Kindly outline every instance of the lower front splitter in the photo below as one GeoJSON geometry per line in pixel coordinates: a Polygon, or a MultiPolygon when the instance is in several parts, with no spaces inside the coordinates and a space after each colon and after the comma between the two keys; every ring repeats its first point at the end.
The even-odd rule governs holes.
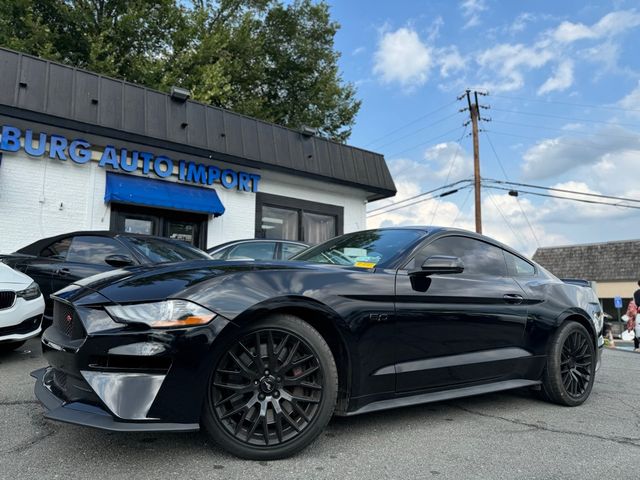
{"type": "Polygon", "coordinates": [[[54,394],[45,382],[45,376],[49,368],[45,367],[34,371],[30,375],[36,379],[34,391],[37,398],[46,409],[45,418],[57,421],[111,431],[122,432],[191,432],[201,429],[198,423],[189,423],[141,422],[132,421],[126,422],[117,420],[108,412],[97,406],[80,402],[67,402],[54,394]]]}

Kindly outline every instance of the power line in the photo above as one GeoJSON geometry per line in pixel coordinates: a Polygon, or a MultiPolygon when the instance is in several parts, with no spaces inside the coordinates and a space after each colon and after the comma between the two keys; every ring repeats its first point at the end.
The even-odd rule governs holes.
{"type": "Polygon", "coordinates": [[[493,94],[490,94],[494,97],[521,101],[554,104],[579,107],[605,109],[609,110],[618,111],[635,112],[640,113],[640,109],[634,109],[621,107],[617,107],[608,105],[601,105],[578,103],[550,100],[530,98],[511,96],[500,95],[491,93],[493,94]]]}
{"type": "MultiPolygon", "coordinates": [[[[608,206],[624,208],[635,209],[640,210],[640,206],[622,204],[618,204],[593,200],[575,198],[541,193],[539,192],[526,191],[522,190],[517,190],[518,193],[526,194],[544,197],[575,201],[584,203],[604,205],[608,206]]],[[[512,188],[508,188],[496,186],[485,186],[484,188],[508,191],[510,192],[514,191],[512,188]]]]}
{"type": "MultiPolygon", "coordinates": [[[[454,155],[453,155],[445,181],[445,183],[448,183],[453,167],[461,149],[460,143],[466,134],[467,130],[467,126],[465,126],[462,134],[456,143],[456,150],[454,155]]],[[[434,221],[441,202],[437,201],[431,220],[430,224],[433,224],[434,221]]]]}
{"type": "Polygon", "coordinates": [[[510,223],[502,212],[494,198],[494,197],[489,191],[489,197],[498,212],[513,234],[517,241],[521,243],[521,245],[525,246],[527,242],[522,242],[522,238],[517,234],[513,228],[510,223]]]}
{"type": "Polygon", "coordinates": [[[464,179],[455,182],[438,187],[432,190],[427,191],[399,201],[395,202],[367,211],[367,215],[374,212],[385,209],[389,207],[395,206],[408,201],[430,194],[443,189],[450,188],[465,182],[469,182],[472,181],[468,179],[464,179]]]}
{"type": "Polygon", "coordinates": [[[405,205],[397,206],[397,207],[370,215],[368,213],[367,218],[371,218],[377,216],[392,212],[393,211],[412,206],[419,203],[429,200],[446,196],[457,193],[471,187],[472,186],[468,185],[459,188],[436,195],[420,199],[405,205]]]}
{"type": "Polygon", "coordinates": [[[522,187],[539,189],[572,194],[615,200],[626,202],[640,203],[640,199],[636,199],[602,194],[591,193],[552,187],[547,187],[538,185],[507,181],[503,181],[491,179],[482,179],[485,181],[493,183],[510,185],[522,187]]]}
{"type": "Polygon", "coordinates": [[[516,110],[505,109],[497,108],[493,108],[494,111],[502,112],[513,113],[521,115],[534,116],[567,120],[579,121],[583,122],[592,123],[602,124],[612,126],[627,126],[636,128],[640,128],[640,124],[635,124],[623,122],[611,122],[581,118],[550,114],[546,114],[534,112],[527,112],[516,110]]]}
{"type": "MultiPolygon", "coordinates": [[[[538,247],[540,247],[540,243],[538,238],[526,213],[520,202],[518,197],[516,195],[515,199],[527,223],[532,234],[533,238],[536,243],[538,247]]],[[[506,180],[509,181],[509,178],[503,165],[499,157],[491,139],[488,133],[484,132],[487,139],[493,152],[499,166],[506,180]]]]}
{"type": "Polygon", "coordinates": [[[555,127],[550,127],[532,124],[528,124],[516,122],[512,122],[498,119],[492,119],[492,122],[516,126],[562,132],[568,135],[574,134],[590,136],[601,137],[619,138],[633,140],[638,140],[638,136],[628,135],[621,135],[602,133],[586,132],[574,130],[569,130],[561,128],[555,127]]]}
{"type": "Polygon", "coordinates": [[[428,128],[432,127],[441,123],[455,116],[459,115],[459,112],[454,112],[453,114],[449,115],[418,129],[414,130],[409,133],[395,139],[391,141],[375,147],[378,150],[398,142],[428,128]]]}
{"type": "Polygon", "coordinates": [[[460,126],[443,133],[435,137],[429,139],[423,142],[414,145],[401,151],[395,152],[391,154],[385,155],[388,157],[396,156],[419,147],[433,142],[434,141],[446,136],[463,128],[464,127],[460,126]]]}
{"type": "Polygon", "coordinates": [[[457,214],[452,224],[453,228],[456,224],[458,219],[462,213],[470,197],[472,191],[473,190],[469,188],[466,196],[461,208],[459,209],[457,214]]]}
{"type": "Polygon", "coordinates": [[[456,103],[458,100],[454,100],[431,111],[395,129],[372,141],[364,145],[363,147],[367,147],[372,145],[416,123],[456,103]]]}

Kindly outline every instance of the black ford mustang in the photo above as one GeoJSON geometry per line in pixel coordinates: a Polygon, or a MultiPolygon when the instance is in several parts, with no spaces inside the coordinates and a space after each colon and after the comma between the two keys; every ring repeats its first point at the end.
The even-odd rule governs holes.
{"type": "Polygon", "coordinates": [[[602,317],[597,298],[590,288],[567,284],[505,246],[485,237],[461,230],[416,227],[372,230],[345,235],[303,252],[291,263],[197,261],[168,265],[131,267],[88,278],[55,294],[54,325],[43,334],[43,349],[51,367],[36,371],[36,395],[48,410],[50,419],[118,431],[193,431],[203,426],[217,443],[238,456],[255,459],[279,459],[301,450],[320,434],[333,414],[347,415],[522,387],[536,387],[549,401],[575,407],[589,397],[600,356],[602,317]]]}

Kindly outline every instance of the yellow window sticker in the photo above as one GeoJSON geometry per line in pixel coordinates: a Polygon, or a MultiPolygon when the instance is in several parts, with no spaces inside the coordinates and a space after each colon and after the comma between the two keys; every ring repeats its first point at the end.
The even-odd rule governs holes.
{"type": "Polygon", "coordinates": [[[368,269],[373,268],[377,265],[375,264],[377,263],[369,262],[358,261],[354,263],[354,266],[362,268],[366,268],[368,269]]]}

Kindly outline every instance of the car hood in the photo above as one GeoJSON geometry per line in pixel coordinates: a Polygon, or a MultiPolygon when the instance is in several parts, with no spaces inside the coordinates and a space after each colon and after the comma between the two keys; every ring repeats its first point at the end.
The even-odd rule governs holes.
{"type": "Polygon", "coordinates": [[[30,277],[24,274],[13,269],[4,263],[0,262],[0,285],[10,285],[13,287],[26,287],[34,281],[30,277]]]}
{"type": "Polygon", "coordinates": [[[311,264],[303,262],[274,262],[198,260],[194,261],[146,266],[130,267],[103,273],[77,281],[54,294],[58,298],[80,305],[111,303],[148,302],[164,300],[173,297],[179,297],[181,292],[219,276],[252,271],[277,270],[322,270],[346,267],[311,264]]]}

